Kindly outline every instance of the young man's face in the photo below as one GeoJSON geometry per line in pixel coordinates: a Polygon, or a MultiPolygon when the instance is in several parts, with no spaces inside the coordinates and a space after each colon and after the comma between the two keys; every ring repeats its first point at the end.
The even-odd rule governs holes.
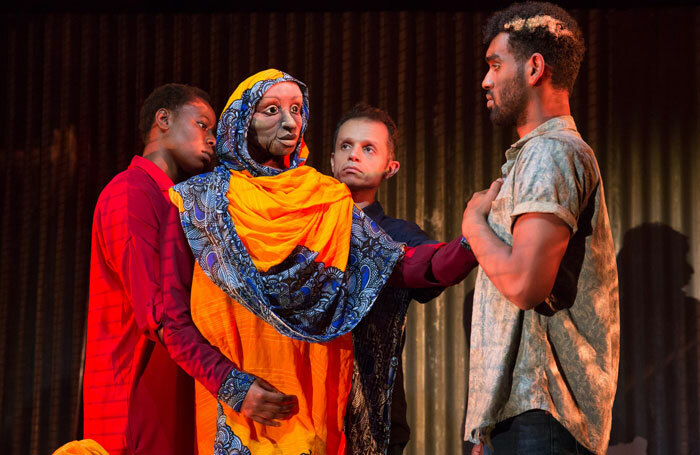
{"type": "Polygon", "coordinates": [[[334,152],[331,158],[331,167],[334,177],[348,186],[351,190],[370,189],[377,188],[384,178],[388,178],[398,170],[398,162],[391,160],[391,154],[389,148],[389,136],[387,128],[383,123],[363,118],[353,118],[342,124],[338,131],[334,152]]]}
{"type": "Polygon", "coordinates": [[[275,84],[265,93],[256,106],[248,133],[248,144],[256,156],[262,159],[286,156],[292,153],[296,147],[302,127],[302,114],[303,98],[299,85],[290,81],[275,84]]]}
{"type": "Polygon", "coordinates": [[[200,99],[196,99],[183,105],[171,116],[168,141],[172,156],[177,166],[183,174],[190,176],[209,170],[215,157],[214,146],[216,142],[214,131],[216,124],[216,115],[208,103],[200,99]]]}
{"type": "Polygon", "coordinates": [[[491,42],[486,52],[486,61],[489,66],[489,70],[483,80],[482,87],[486,91],[487,107],[490,111],[490,118],[494,124],[504,126],[519,125],[519,120],[524,118],[527,101],[527,88],[523,72],[523,65],[519,64],[508,46],[508,34],[500,32],[491,42]]]}

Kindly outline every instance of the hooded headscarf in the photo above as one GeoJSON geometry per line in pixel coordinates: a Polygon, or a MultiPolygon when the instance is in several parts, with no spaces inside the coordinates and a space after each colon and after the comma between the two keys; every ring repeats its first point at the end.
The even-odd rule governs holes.
{"type": "Polygon", "coordinates": [[[221,164],[212,172],[194,177],[171,188],[171,198],[180,210],[182,225],[195,257],[205,274],[224,292],[284,335],[302,341],[325,342],[351,331],[369,310],[403,253],[402,244],[393,241],[376,224],[354,205],[347,186],[304,165],[308,152],[302,137],[309,117],[307,88],[304,84],[281,71],[270,69],[253,75],[238,86],[225,107],[218,124],[216,151],[221,164]],[[271,86],[283,82],[294,82],[300,87],[303,97],[301,132],[295,149],[285,160],[286,169],[276,169],[254,162],[248,151],[248,132],[257,103],[271,86]]]}

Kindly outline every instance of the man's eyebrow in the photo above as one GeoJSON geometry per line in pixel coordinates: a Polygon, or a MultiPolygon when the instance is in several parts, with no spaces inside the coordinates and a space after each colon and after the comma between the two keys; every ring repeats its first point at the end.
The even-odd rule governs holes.
{"type": "Polygon", "coordinates": [[[379,141],[376,140],[372,137],[360,137],[358,138],[351,133],[343,136],[338,136],[338,139],[345,141],[351,141],[356,142],[367,143],[372,145],[376,145],[379,141]]]}
{"type": "Polygon", "coordinates": [[[500,60],[501,58],[498,54],[494,53],[494,54],[487,55],[485,59],[487,63],[494,60],[500,60]]]}

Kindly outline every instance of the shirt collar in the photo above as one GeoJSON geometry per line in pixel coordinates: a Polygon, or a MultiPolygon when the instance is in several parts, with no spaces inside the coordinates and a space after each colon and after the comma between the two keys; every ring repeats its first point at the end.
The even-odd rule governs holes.
{"type": "Polygon", "coordinates": [[[375,201],[364,208],[363,212],[371,218],[375,219],[380,216],[383,216],[384,214],[383,208],[379,202],[380,201],[375,201]]]}
{"type": "Polygon", "coordinates": [[[156,183],[161,191],[166,191],[175,184],[174,183],[163,170],[151,161],[141,156],[134,156],[128,168],[139,168],[145,171],[156,183]]]}
{"type": "Polygon", "coordinates": [[[506,158],[511,160],[511,154],[514,159],[519,149],[523,147],[525,143],[534,138],[553,131],[557,131],[569,129],[576,131],[576,126],[573,117],[569,115],[555,117],[541,124],[517,141],[516,143],[512,144],[510,149],[506,153],[506,158]]]}
{"type": "Polygon", "coordinates": [[[507,174],[514,163],[524,145],[533,138],[555,131],[570,130],[577,131],[573,117],[569,115],[555,117],[541,124],[513,144],[511,146],[505,153],[506,161],[502,168],[503,177],[507,174]]]}

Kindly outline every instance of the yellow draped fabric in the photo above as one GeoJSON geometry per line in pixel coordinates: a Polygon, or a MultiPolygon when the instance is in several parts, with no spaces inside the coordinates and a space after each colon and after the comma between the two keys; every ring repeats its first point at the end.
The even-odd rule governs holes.
{"type": "MultiPolygon", "coordinates": [[[[279,427],[259,425],[224,405],[228,425],[254,455],[277,454],[344,454],[343,420],[352,378],[353,353],[351,335],[347,334],[326,343],[310,343],[294,340],[278,333],[274,328],[233,300],[216,286],[197,264],[193,278],[191,304],[193,320],[204,336],[243,371],[264,379],[284,393],[298,396],[299,412],[279,427]]],[[[229,203],[228,210],[240,237],[258,270],[264,271],[284,260],[298,244],[318,253],[317,261],[344,270],[348,259],[353,203],[347,187],[309,167],[302,166],[273,177],[251,177],[247,172],[232,171],[227,196],[229,203]]],[[[217,401],[203,386],[197,384],[196,399],[198,449],[200,453],[211,453],[216,433],[217,401]]],[[[177,193],[171,191],[173,202],[183,208],[177,193]]]]}
{"type": "Polygon", "coordinates": [[[306,165],[283,172],[276,176],[251,178],[247,172],[232,171],[227,196],[229,203],[228,210],[238,234],[259,270],[266,271],[288,256],[296,246],[301,245],[319,253],[319,261],[344,271],[349,251],[351,221],[353,204],[348,187],[306,165]]]}
{"type": "Polygon", "coordinates": [[[91,439],[83,439],[85,440],[72,441],[58,448],[52,455],[109,455],[109,453],[97,442],[91,439]]]}

